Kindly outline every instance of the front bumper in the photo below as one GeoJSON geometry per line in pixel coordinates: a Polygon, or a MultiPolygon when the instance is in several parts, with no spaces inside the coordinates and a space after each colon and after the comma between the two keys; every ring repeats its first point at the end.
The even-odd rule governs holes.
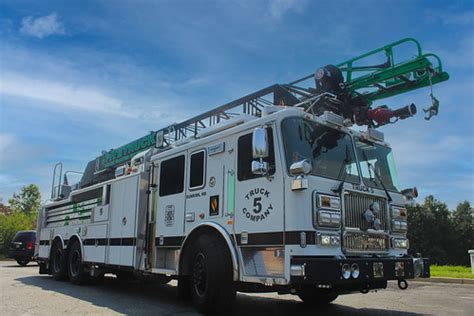
{"type": "Polygon", "coordinates": [[[323,287],[331,287],[351,289],[361,289],[386,288],[387,281],[392,280],[399,280],[412,279],[416,277],[422,277],[427,278],[430,276],[429,259],[425,258],[399,257],[388,257],[384,258],[374,257],[367,258],[363,257],[339,259],[335,258],[301,257],[293,257],[291,261],[292,270],[291,281],[292,284],[311,284],[323,287]],[[358,277],[351,276],[347,279],[343,277],[342,269],[345,264],[352,266],[356,264],[359,269],[358,277]]]}

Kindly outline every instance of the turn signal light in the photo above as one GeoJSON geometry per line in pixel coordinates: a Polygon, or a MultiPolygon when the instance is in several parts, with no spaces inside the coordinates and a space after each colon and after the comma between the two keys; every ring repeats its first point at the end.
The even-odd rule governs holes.
{"type": "Polygon", "coordinates": [[[32,250],[33,248],[33,243],[32,242],[28,242],[27,245],[27,247],[26,247],[28,250],[32,250]]]}

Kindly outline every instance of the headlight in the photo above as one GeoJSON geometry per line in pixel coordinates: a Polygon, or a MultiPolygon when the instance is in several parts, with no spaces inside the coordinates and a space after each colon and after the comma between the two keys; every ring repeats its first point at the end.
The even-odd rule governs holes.
{"type": "Polygon", "coordinates": [[[341,216],[339,212],[322,211],[318,211],[316,215],[317,223],[318,226],[331,227],[339,227],[340,225],[341,220],[341,216]]]}
{"type": "Polygon", "coordinates": [[[409,243],[408,239],[402,238],[393,238],[392,241],[392,247],[395,248],[404,249],[408,249],[409,247],[409,243]]]}
{"type": "Polygon", "coordinates": [[[318,232],[318,243],[322,246],[339,246],[340,244],[340,236],[336,235],[328,234],[319,234],[318,232]]]}
{"type": "Polygon", "coordinates": [[[407,230],[407,222],[403,220],[392,220],[392,231],[401,232],[406,232],[407,230]]]}
{"type": "Polygon", "coordinates": [[[322,209],[320,208],[327,209],[340,210],[340,198],[335,196],[325,195],[321,194],[317,194],[317,208],[322,209]]]}
{"type": "Polygon", "coordinates": [[[359,277],[360,273],[359,267],[358,264],[354,263],[351,266],[351,274],[353,278],[357,279],[359,277]]]}
{"type": "Polygon", "coordinates": [[[341,221],[341,216],[340,211],[341,207],[340,198],[336,196],[315,193],[314,198],[313,220],[315,226],[322,227],[336,228],[340,227],[341,221]]]}
{"type": "Polygon", "coordinates": [[[391,206],[391,217],[395,219],[401,218],[406,219],[407,217],[407,209],[403,207],[393,206],[391,206]]]}
{"type": "Polygon", "coordinates": [[[349,264],[346,263],[342,266],[341,271],[342,277],[345,279],[349,279],[351,275],[351,269],[349,265],[349,264]]]}

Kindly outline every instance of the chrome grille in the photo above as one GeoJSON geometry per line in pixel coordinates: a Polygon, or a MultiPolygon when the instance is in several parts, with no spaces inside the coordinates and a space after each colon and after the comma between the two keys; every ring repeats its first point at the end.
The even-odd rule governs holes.
{"type": "Polygon", "coordinates": [[[365,251],[378,252],[385,252],[388,250],[389,244],[388,236],[384,235],[380,235],[360,233],[346,233],[343,238],[343,242],[344,250],[349,252],[360,251],[367,252],[365,251]]]}
{"type": "Polygon", "coordinates": [[[380,213],[375,215],[381,222],[381,230],[386,231],[388,230],[387,223],[387,210],[386,199],[382,197],[350,191],[346,191],[344,195],[344,227],[349,228],[356,228],[365,231],[368,229],[373,229],[372,225],[364,219],[363,214],[370,206],[375,201],[379,203],[380,207],[380,213]]]}

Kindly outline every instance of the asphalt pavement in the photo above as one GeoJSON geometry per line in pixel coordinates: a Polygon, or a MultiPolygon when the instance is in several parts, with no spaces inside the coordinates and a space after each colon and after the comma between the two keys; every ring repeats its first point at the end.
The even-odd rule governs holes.
{"type": "MultiPolygon", "coordinates": [[[[122,314],[135,315],[199,315],[190,303],[177,301],[176,282],[165,285],[144,284],[139,282],[120,282],[112,276],[106,277],[103,283],[77,286],[67,282],[55,281],[52,277],[38,274],[38,265],[31,263],[25,267],[20,267],[13,261],[0,261],[0,315],[118,315],[122,314]]],[[[395,283],[389,285],[389,289],[367,294],[355,294],[340,296],[333,304],[321,309],[306,309],[295,295],[278,295],[274,293],[254,294],[239,293],[237,299],[233,315],[289,315],[293,316],[316,315],[474,315],[474,285],[413,282],[409,283],[409,288],[404,291],[398,289],[395,283]]]]}

